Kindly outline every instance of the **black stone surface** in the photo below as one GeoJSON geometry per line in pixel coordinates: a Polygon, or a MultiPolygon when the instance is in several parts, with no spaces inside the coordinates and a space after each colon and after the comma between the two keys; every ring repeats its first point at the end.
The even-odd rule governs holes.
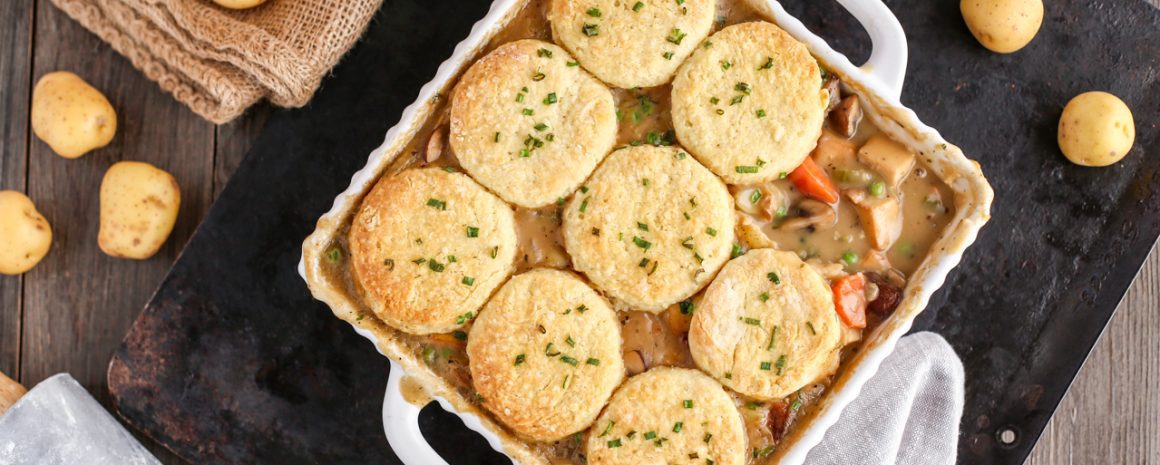
{"type": "MultiPolygon", "coordinates": [[[[961,22],[956,0],[887,0],[908,32],[911,55],[903,101],[981,165],[995,189],[994,217],[915,326],[944,334],[962,357],[967,371],[967,398],[960,444],[960,463],[1021,465],[1160,233],[1160,12],[1142,0],[1064,0],[1048,2],[1043,30],[1029,47],[1013,55],[995,55],[978,46],[961,22]],[[1114,167],[1093,170],[1068,164],[1055,145],[1056,125],[1064,104],[1074,95],[1092,89],[1114,92],[1135,111],[1138,139],[1131,155],[1114,167]],[[1005,427],[1017,433],[1015,443],[1001,446],[995,437],[1005,427]]],[[[380,412],[389,364],[371,346],[309,295],[296,270],[302,240],[416,94],[489,5],[481,1],[387,0],[363,41],[339,65],[309,106],[275,115],[112,360],[108,380],[119,412],[129,423],[191,462],[202,464],[399,464],[383,437],[380,412]]],[[[432,406],[420,421],[438,451],[453,464],[508,464],[452,415],[432,406]]],[[[785,6],[857,63],[869,55],[865,32],[834,3],[788,0],[785,6]]]]}

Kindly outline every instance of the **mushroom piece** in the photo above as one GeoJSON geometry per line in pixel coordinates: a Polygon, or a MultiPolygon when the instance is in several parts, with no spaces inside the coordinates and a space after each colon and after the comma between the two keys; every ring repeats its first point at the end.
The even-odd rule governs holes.
{"type": "Polygon", "coordinates": [[[846,137],[851,137],[857,132],[859,124],[863,117],[863,112],[861,108],[860,101],[856,95],[850,95],[843,98],[840,102],[829,115],[829,119],[834,128],[841,134],[846,137]]]}
{"type": "Polygon", "coordinates": [[[844,192],[854,206],[863,228],[872,247],[880,251],[885,251],[900,237],[902,229],[901,203],[896,195],[889,193],[879,196],[870,195],[866,189],[849,189],[844,192]]]}
{"type": "Polygon", "coordinates": [[[429,164],[439,159],[443,153],[445,141],[445,126],[441,126],[432,132],[426,146],[425,162],[429,164]]]}
{"type": "Polygon", "coordinates": [[[868,303],[867,310],[872,313],[882,317],[888,316],[897,308],[901,301],[902,297],[902,292],[901,288],[892,284],[888,278],[876,273],[867,273],[866,275],[870,283],[875,290],[875,294],[874,299],[867,295],[868,303]]]}
{"type": "Polygon", "coordinates": [[[632,376],[646,371],[648,367],[641,352],[637,350],[633,350],[624,354],[624,364],[628,376],[632,376]]]}
{"type": "Polygon", "coordinates": [[[823,202],[811,199],[803,199],[797,205],[796,209],[802,212],[800,216],[786,220],[780,225],[779,229],[790,231],[794,231],[812,227],[819,229],[828,229],[837,224],[837,215],[834,207],[823,202]]]}
{"type": "Polygon", "coordinates": [[[840,91],[840,79],[836,76],[832,74],[828,74],[828,76],[822,87],[828,92],[828,101],[826,111],[828,113],[834,110],[840,103],[842,99],[840,91]]]}

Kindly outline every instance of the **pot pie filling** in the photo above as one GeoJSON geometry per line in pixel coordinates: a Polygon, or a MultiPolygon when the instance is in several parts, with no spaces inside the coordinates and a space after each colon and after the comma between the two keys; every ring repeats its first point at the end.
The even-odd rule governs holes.
{"type": "MultiPolygon", "coordinates": [[[[743,425],[746,464],[770,463],[783,437],[810,415],[841,367],[859,348],[863,333],[877,328],[899,304],[908,279],[954,214],[952,191],[916,155],[863,120],[858,96],[842,93],[839,80],[822,68],[818,86],[824,118],[816,145],[799,167],[756,184],[718,184],[731,198],[733,226],[721,225],[699,232],[704,238],[731,237],[724,261],[700,272],[691,296],[658,308],[625,302],[590,276],[574,274],[611,305],[620,334],[620,361],[627,378],[612,395],[612,403],[640,375],[668,369],[695,370],[729,398],[743,425]],[[725,363],[711,351],[711,346],[737,346],[749,355],[725,363]],[[744,363],[744,376],[722,367],[744,363]]],[[[633,150],[654,149],[694,164],[707,154],[694,155],[680,144],[673,122],[673,84],[631,89],[609,88],[615,103],[616,145],[590,173],[565,173],[586,181],[545,207],[531,208],[514,205],[515,252],[483,250],[475,259],[502,260],[511,257],[511,279],[544,269],[585,272],[573,258],[578,248],[566,241],[565,225],[617,215],[616,231],[600,231],[620,253],[607,255],[623,262],[598,265],[626,276],[648,279],[650,269],[659,268],[648,233],[657,233],[655,220],[628,221],[641,198],[620,185],[616,198],[602,201],[613,213],[601,212],[588,194],[603,168],[633,150]]],[[[488,398],[477,391],[467,348],[474,321],[489,305],[484,303],[440,324],[452,332],[422,335],[397,331],[396,336],[465,398],[489,412],[488,398]]],[[[418,168],[468,175],[449,140],[450,96],[458,82],[457,78],[432,102],[433,114],[385,170],[379,184],[418,168]]],[[[623,457],[596,449],[623,448],[636,441],[661,449],[676,442],[645,438],[649,431],[610,429],[597,420],[583,430],[556,441],[529,441],[528,446],[551,464],[603,463],[601,457],[623,457]]],[[[551,0],[531,0],[496,34],[477,59],[513,40],[530,39],[552,42],[551,0]]],[[[352,247],[352,223],[368,205],[365,197],[359,213],[348,216],[343,231],[327,250],[324,271],[353,296],[365,296],[368,289],[351,264],[366,263],[352,247]]],[[[697,46],[712,47],[713,34],[733,25],[765,20],[741,0],[718,0],[711,34],[697,46]]],[[[464,273],[450,257],[382,257],[379,249],[374,259],[393,264],[396,273],[464,273]]],[[[565,367],[564,350],[528,347],[522,365],[534,356],[565,367]]],[[[681,211],[649,212],[671,221],[692,220],[698,200],[688,199],[681,211]]],[[[640,461],[684,456],[690,464],[713,459],[658,451],[655,457],[633,443],[640,461]]],[[[533,126],[524,139],[529,152],[551,142],[533,126]]],[[[465,226],[462,232],[471,242],[508,241],[465,226]]],[[[501,83],[517,94],[537,80],[533,72],[527,80],[501,83]]],[[[598,23],[605,12],[596,6],[587,8],[585,26],[598,23]]],[[[654,181],[639,175],[619,181],[644,190],[654,181]]],[[[365,299],[359,299],[364,309],[357,319],[378,318],[365,299]]],[[[660,2],[622,2],[631,12],[660,2]]],[[[457,286],[472,287],[478,278],[463,275],[457,286]]],[[[565,66],[585,72],[584,63],[573,57],[565,66]]],[[[670,249],[697,254],[681,242],[670,249]]],[[[553,388],[568,389],[570,383],[556,379],[553,388]]],[[[536,95],[535,105],[548,105],[546,96],[536,95]]],[[[667,210],[677,208],[673,202],[658,202],[667,210]]],[[[731,143],[747,145],[744,133],[731,143]]],[[[598,28],[588,28],[589,38],[601,33],[598,28]]],[[[515,368],[520,354],[512,353],[510,362],[515,368]]],[[[681,434],[670,424],[667,437],[681,434]]],[[[682,403],[685,399],[663,399],[656,401],[682,403]]]]}

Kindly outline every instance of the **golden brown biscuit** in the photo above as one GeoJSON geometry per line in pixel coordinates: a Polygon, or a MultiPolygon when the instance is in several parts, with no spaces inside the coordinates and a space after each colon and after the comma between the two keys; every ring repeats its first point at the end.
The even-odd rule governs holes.
{"type": "Polygon", "coordinates": [[[450,112],[450,144],[464,169],[480,183],[508,201],[529,208],[544,206],[570,194],[592,171],[613,146],[617,132],[616,109],[611,92],[602,84],[582,70],[562,48],[546,42],[535,40],[519,40],[501,46],[476,62],[464,75],[454,90],[450,112]]]}
{"type": "Polygon", "coordinates": [[[742,465],[746,462],[747,439],[741,416],[731,398],[719,384],[701,372],[694,370],[660,367],[630,378],[614,395],[607,408],[589,432],[586,448],[588,465],[686,464],[742,465]]]}
{"type": "Polygon", "coordinates": [[[814,148],[821,132],[828,95],[821,85],[820,68],[805,46],[775,25],[765,22],[751,22],[726,27],[706,40],[679,69],[673,82],[672,101],[672,117],[678,139],[699,160],[729,183],[748,185],[772,180],[795,169],[814,148]]]}
{"type": "Polygon", "coordinates": [[[565,207],[563,223],[565,245],[573,260],[574,267],[607,293],[634,308],[656,312],[690,296],[706,284],[729,257],[734,239],[735,214],[732,199],[724,183],[680,148],[641,146],[614,151],[565,207]]]}
{"type": "Polygon", "coordinates": [[[830,288],[820,274],[794,253],[769,249],[757,249],[730,261],[706,290],[693,318],[689,334],[690,350],[697,365],[729,388],[745,395],[765,400],[782,398],[806,385],[832,373],[839,350],[842,327],[836,313],[830,288]]]}
{"type": "Polygon", "coordinates": [[[513,209],[464,175],[433,168],[408,170],[380,180],[366,197],[352,223],[349,235],[352,274],[367,304],[377,317],[389,325],[412,334],[442,333],[457,329],[470,321],[489,296],[511,273],[517,244],[513,209]]]}
{"type": "Polygon", "coordinates": [[[536,441],[554,441],[582,430],[591,424],[624,376],[619,327],[613,310],[598,294],[573,274],[551,269],[537,269],[514,277],[503,286],[481,311],[469,334],[467,348],[474,387],[486,401],[482,404],[502,422],[518,434],[536,441]]]}
{"type": "Polygon", "coordinates": [[[715,15],[715,2],[711,0],[642,0],[638,1],[610,0],[553,0],[547,14],[551,24],[554,38],[574,55],[583,67],[605,82],[619,88],[648,87],[661,85],[669,81],[678,67],[710,32],[715,15]]]}

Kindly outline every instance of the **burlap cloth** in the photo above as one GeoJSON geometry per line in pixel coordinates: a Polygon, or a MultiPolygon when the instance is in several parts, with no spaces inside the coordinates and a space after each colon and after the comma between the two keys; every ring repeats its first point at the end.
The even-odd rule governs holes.
{"type": "Polygon", "coordinates": [[[215,123],[225,123],[242,114],[246,108],[265,97],[278,106],[295,107],[304,105],[317,89],[322,78],[363,33],[382,0],[272,0],[254,9],[235,11],[220,7],[208,0],[51,0],[55,5],[108,43],[163,89],[206,119],[215,123]]]}

